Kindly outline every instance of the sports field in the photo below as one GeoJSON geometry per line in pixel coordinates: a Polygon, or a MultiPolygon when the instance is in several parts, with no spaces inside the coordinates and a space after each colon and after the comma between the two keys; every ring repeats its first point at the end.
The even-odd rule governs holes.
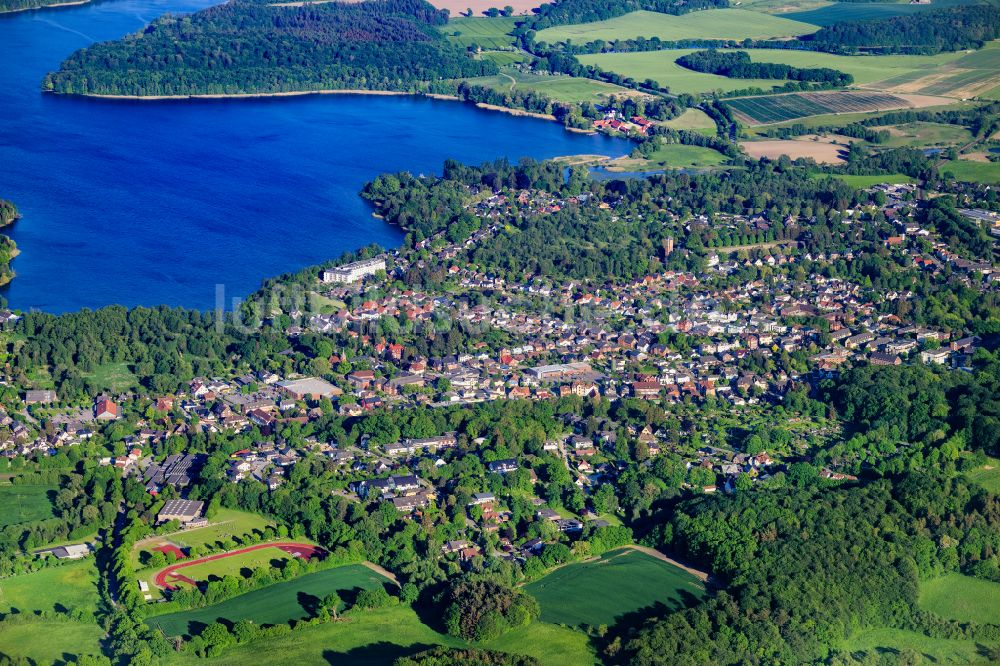
{"type": "Polygon", "coordinates": [[[6,578],[0,581],[0,614],[5,614],[15,609],[25,613],[32,613],[36,611],[79,610],[94,612],[98,605],[97,572],[93,557],[83,560],[52,567],[35,572],[6,578]]]}
{"type": "Polygon", "coordinates": [[[210,544],[217,544],[225,540],[263,530],[272,523],[267,518],[253,513],[230,509],[219,509],[208,526],[145,539],[137,543],[133,551],[133,567],[140,569],[139,554],[143,550],[150,551],[158,545],[172,544],[185,548],[210,544]]]}
{"type": "Polygon", "coordinates": [[[517,19],[513,17],[499,17],[495,18],[479,17],[460,17],[452,19],[445,25],[437,30],[446,35],[449,41],[466,48],[475,45],[483,49],[500,49],[514,45],[515,39],[507,33],[514,29],[517,19]]]}
{"type": "Polygon", "coordinates": [[[702,39],[757,39],[787,37],[813,33],[817,30],[817,26],[757,12],[740,9],[714,9],[693,12],[679,16],[647,11],[637,11],[618,17],[602,21],[551,27],[537,33],[536,42],[556,43],[570,40],[578,44],[599,40],[607,41],[643,37],[658,37],[663,40],[702,39]]]}
{"type": "Polygon", "coordinates": [[[571,625],[613,625],[623,614],[658,605],[671,610],[697,603],[705,594],[704,584],[692,575],[679,568],[640,551],[628,549],[620,549],[605,554],[597,560],[571,564],[557,569],[543,578],[528,585],[524,589],[538,600],[542,610],[541,619],[546,622],[571,625]]]}
{"type": "Polygon", "coordinates": [[[578,60],[585,65],[594,65],[640,81],[650,79],[662,85],[668,86],[671,93],[676,94],[688,93],[692,94],[709,93],[718,91],[722,93],[754,87],[769,90],[776,85],[783,85],[784,81],[761,79],[736,79],[718,75],[692,71],[675,63],[676,59],[696,49],[672,49],[651,52],[585,54],[577,56],[578,60]]]}
{"type": "Polygon", "coordinates": [[[784,95],[736,98],[726,101],[726,105],[730,107],[741,120],[754,124],[767,124],[785,121],[803,117],[833,113],[849,113],[911,107],[910,103],[902,98],[882,93],[850,92],[845,91],[828,93],[796,93],[784,95]]]}
{"type": "Polygon", "coordinates": [[[216,577],[220,578],[226,575],[243,575],[247,578],[255,567],[269,566],[293,556],[309,559],[316,555],[323,556],[324,552],[321,548],[308,543],[286,542],[275,542],[248,546],[239,549],[207,556],[192,560],[186,560],[166,567],[156,572],[152,577],[152,583],[159,589],[171,589],[181,584],[193,585],[216,577]]]}
{"type": "Polygon", "coordinates": [[[280,583],[247,593],[212,606],[150,618],[147,622],[155,628],[160,628],[167,636],[186,635],[198,632],[202,626],[219,620],[236,621],[247,617],[259,625],[284,623],[289,621],[311,617],[316,613],[318,605],[326,595],[335,592],[347,603],[351,603],[358,592],[363,589],[374,589],[390,581],[362,564],[334,568],[306,575],[290,581],[280,583]]]}
{"type": "Polygon", "coordinates": [[[49,495],[55,491],[55,487],[46,485],[2,485],[0,489],[0,529],[7,526],[31,521],[41,520],[53,517],[53,507],[49,495]]]}
{"type": "Polygon", "coordinates": [[[919,598],[920,607],[944,617],[958,621],[996,624],[1000,622],[1000,583],[993,582],[956,573],[952,573],[933,580],[920,583],[919,598]]]}

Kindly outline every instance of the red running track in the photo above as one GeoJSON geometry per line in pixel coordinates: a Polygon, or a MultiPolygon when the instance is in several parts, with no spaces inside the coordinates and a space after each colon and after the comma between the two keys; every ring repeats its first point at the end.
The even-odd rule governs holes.
{"type": "Polygon", "coordinates": [[[177,588],[170,583],[181,582],[196,585],[196,581],[176,572],[181,569],[210,561],[222,559],[257,550],[268,548],[277,548],[293,556],[309,559],[314,556],[322,556],[327,553],[323,548],[309,544],[289,542],[259,544],[236,550],[226,552],[172,565],[158,572],[154,578],[154,583],[158,588],[172,590],[177,588]]]}

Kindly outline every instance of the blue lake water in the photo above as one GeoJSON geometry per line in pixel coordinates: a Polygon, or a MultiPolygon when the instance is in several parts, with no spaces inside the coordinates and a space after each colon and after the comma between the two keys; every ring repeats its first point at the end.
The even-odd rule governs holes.
{"type": "Polygon", "coordinates": [[[380,172],[438,173],[446,157],[474,164],[500,156],[543,158],[576,153],[623,155],[630,149],[624,140],[568,133],[555,123],[480,110],[460,103],[417,98],[342,95],[250,100],[110,101],[44,95],[38,89],[41,79],[75,49],[134,32],[161,14],[193,11],[216,3],[199,0],[112,0],[94,5],[0,15],[0,197],[15,201],[24,218],[8,231],[23,253],[12,263],[18,277],[2,292],[12,307],[58,312],[109,305],[180,305],[204,309],[215,307],[216,284],[223,284],[227,298],[253,292],[264,278],[316,264],[372,242],[391,247],[401,242],[402,232],[375,218],[356,192],[380,172]]]}

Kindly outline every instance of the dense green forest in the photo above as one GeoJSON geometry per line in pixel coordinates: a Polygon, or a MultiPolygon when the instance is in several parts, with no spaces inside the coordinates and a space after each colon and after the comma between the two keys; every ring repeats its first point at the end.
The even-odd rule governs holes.
{"type": "Polygon", "coordinates": [[[472,59],[464,50],[451,44],[434,28],[447,22],[447,15],[422,0],[375,0],[356,4],[334,2],[296,7],[284,7],[244,1],[223,4],[185,17],[165,16],[153,22],[140,33],[116,41],[96,44],[72,54],[57,72],[47,75],[42,87],[58,93],[144,96],[206,94],[269,93],[331,89],[418,91],[442,80],[494,74],[499,70],[493,62],[472,59]]]}
{"type": "Polygon", "coordinates": [[[874,20],[845,21],[821,28],[817,33],[799,38],[825,51],[847,53],[861,51],[927,53],[981,48],[985,42],[1000,38],[1000,7],[990,4],[978,5],[967,5],[874,20]]]}
{"type": "Polygon", "coordinates": [[[917,630],[934,637],[998,640],[1000,626],[947,621],[917,608],[918,581],[950,571],[967,570],[1000,547],[996,528],[1000,509],[997,498],[955,476],[925,471],[891,480],[887,478],[858,487],[823,488],[803,477],[798,488],[738,495],[734,498],[706,497],[684,502],[661,531],[668,548],[706,563],[729,584],[726,590],[699,607],[665,616],[624,639],[622,664],[662,664],[662,655],[670,655],[673,664],[730,664],[809,663],[835,655],[831,649],[859,628],[892,627],[917,630]]]}
{"type": "Polygon", "coordinates": [[[525,28],[537,31],[557,25],[593,22],[616,17],[635,11],[644,10],[677,15],[705,9],[729,7],[730,2],[726,0],[621,0],[614,2],[602,2],[598,0],[562,0],[558,2],[547,3],[538,8],[536,16],[527,22],[525,28]]]}
{"type": "Polygon", "coordinates": [[[853,76],[830,68],[814,68],[804,69],[776,63],[751,63],[750,55],[745,51],[721,51],[710,49],[691,53],[677,59],[676,63],[691,70],[720,75],[732,78],[755,79],[786,79],[795,81],[824,83],[836,86],[846,86],[853,83],[853,76]]]}

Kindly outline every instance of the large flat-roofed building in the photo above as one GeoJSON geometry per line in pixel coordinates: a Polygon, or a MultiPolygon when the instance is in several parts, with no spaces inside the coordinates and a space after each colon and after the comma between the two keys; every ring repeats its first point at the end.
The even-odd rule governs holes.
{"type": "Polygon", "coordinates": [[[340,395],[344,392],[339,388],[321,378],[310,377],[299,379],[279,382],[278,386],[294,399],[300,400],[308,398],[315,400],[323,398],[332,398],[340,395]]]}
{"type": "Polygon", "coordinates": [[[157,516],[158,522],[166,522],[172,520],[177,520],[182,523],[188,523],[201,517],[204,506],[204,501],[180,500],[167,500],[157,516]]]}
{"type": "Polygon", "coordinates": [[[572,363],[545,365],[527,369],[525,373],[540,381],[552,381],[582,376],[592,373],[593,369],[588,363],[582,362],[572,362],[572,363]]]}
{"type": "Polygon", "coordinates": [[[325,283],[352,283],[386,269],[386,262],[381,257],[349,263],[335,268],[324,270],[322,274],[322,281],[325,283]]]}

